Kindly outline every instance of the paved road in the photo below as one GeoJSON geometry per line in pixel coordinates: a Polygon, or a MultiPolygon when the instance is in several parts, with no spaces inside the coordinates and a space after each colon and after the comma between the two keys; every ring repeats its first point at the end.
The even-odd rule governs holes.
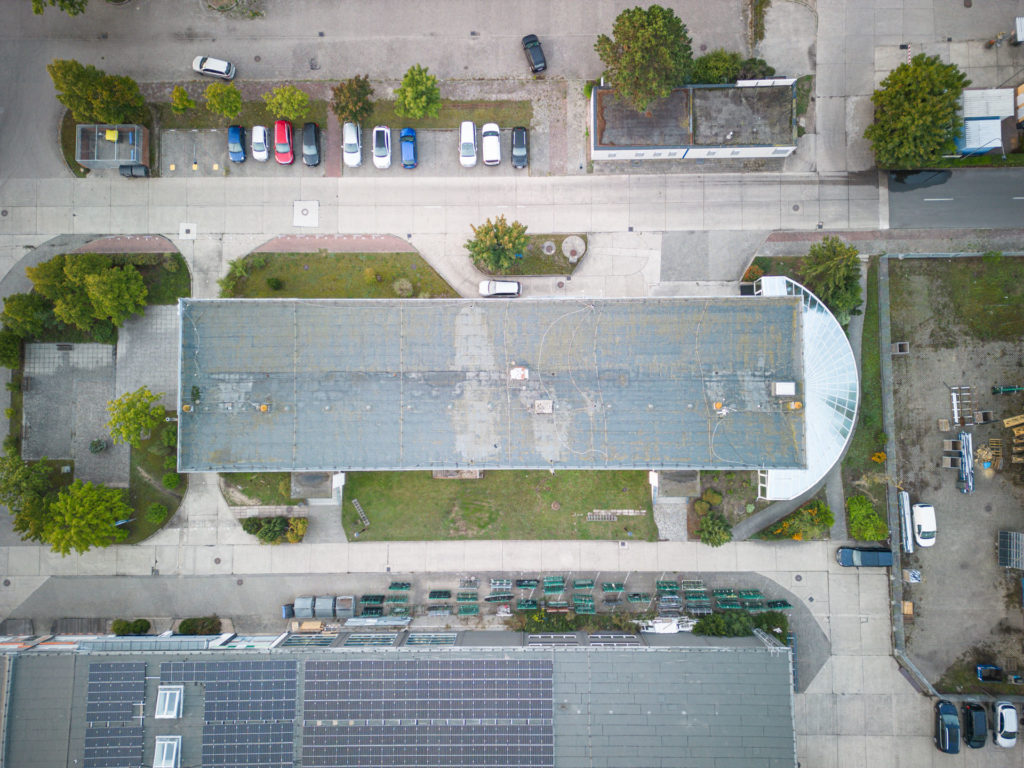
{"type": "Polygon", "coordinates": [[[898,182],[889,184],[890,227],[895,228],[961,228],[965,227],[988,228],[1018,228],[1024,216],[1024,168],[1006,168],[1002,169],[969,169],[946,172],[922,172],[931,176],[914,175],[916,179],[928,180],[929,186],[909,188],[898,182]]]}

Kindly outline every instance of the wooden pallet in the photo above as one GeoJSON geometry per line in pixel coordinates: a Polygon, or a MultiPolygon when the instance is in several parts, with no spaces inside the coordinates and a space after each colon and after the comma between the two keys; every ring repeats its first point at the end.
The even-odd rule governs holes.
{"type": "Polygon", "coordinates": [[[1024,413],[1016,416],[1010,417],[1003,420],[1003,426],[1006,428],[1011,428],[1016,427],[1020,425],[1024,425],[1024,413]]]}
{"type": "Polygon", "coordinates": [[[994,469],[998,470],[1002,468],[1002,455],[1003,445],[1001,439],[992,438],[987,442],[992,455],[992,465],[994,469]]]}

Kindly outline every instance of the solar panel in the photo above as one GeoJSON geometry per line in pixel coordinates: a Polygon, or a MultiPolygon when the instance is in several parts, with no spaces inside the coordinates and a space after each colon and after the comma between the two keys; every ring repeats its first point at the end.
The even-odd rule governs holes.
{"type": "Polygon", "coordinates": [[[161,664],[160,671],[161,682],[168,683],[198,682],[205,684],[204,717],[205,722],[230,722],[294,720],[296,708],[297,676],[297,661],[224,661],[220,662],[166,662],[161,664]]]}
{"type": "Polygon", "coordinates": [[[143,729],[139,727],[87,727],[85,734],[85,746],[83,760],[84,768],[133,768],[141,764],[143,748],[143,729]]]}
{"type": "Polygon", "coordinates": [[[292,722],[270,722],[266,723],[249,723],[205,724],[203,731],[202,765],[223,768],[237,766],[267,768],[289,768],[294,763],[294,726],[292,722]]]}
{"type": "Polygon", "coordinates": [[[145,701],[145,662],[118,662],[116,663],[93,663],[89,665],[86,711],[86,721],[91,722],[128,722],[139,713],[135,705],[145,701]]]}

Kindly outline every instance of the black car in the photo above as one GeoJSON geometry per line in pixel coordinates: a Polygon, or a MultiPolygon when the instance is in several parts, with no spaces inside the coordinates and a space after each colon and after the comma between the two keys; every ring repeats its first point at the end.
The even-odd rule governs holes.
{"type": "Polygon", "coordinates": [[[935,706],[935,729],[934,740],[937,747],[941,752],[955,754],[959,753],[960,730],[960,723],[955,705],[947,700],[939,700],[935,706]]]}
{"type": "Polygon", "coordinates": [[[522,38],[522,45],[528,62],[532,73],[538,73],[546,70],[546,60],[539,40],[536,35],[531,34],[522,38]]]}
{"type": "Polygon", "coordinates": [[[924,171],[892,171],[889,175],[889,191],[896,192],[924,188],[943,184],[951,178],[951,170],[926,170],[924,171]]]}
{"type": "Polygon", "coordinates": [[[302,134],[302,155],[303,163],[308,166],[318,166],[320,162],[320,133],[318,125],[314,122],[308,122],[304,124],[302,134]]]}
{"type": "Polygon", "coordinates": [[[127,164],[119,166],[119,172],[122,177],[150,177],[150,170],[147,166],[139,164],[127,164]]]}
{"type": "Polygon", "coordinates": [[[894,564],[891,550],[884,548],[865,548],[841,547],[837,549],[836,556],[837,561],[840,565],[850,567],[890,567],[894,564]]]}
{"type": "Polygon", "coordinates": [[[969,748],[981,748],[986,744],[987,725],[987,716],[985,708],[981,705],[976,703],[964,703],[961,708],[963,724],[963,739],[969,748]]]}
{"type": "Polygon", "coordinates": [[[525,127],[519,126],[513,128],[511,142],[511,163],[514,168],[520,169],[528,167],[528,132],[525,127]]]}

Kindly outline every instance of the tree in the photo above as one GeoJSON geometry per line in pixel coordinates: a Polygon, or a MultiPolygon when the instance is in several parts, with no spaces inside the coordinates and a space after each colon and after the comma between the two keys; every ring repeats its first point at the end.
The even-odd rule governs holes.
{"type": "Polygon", "coordinates": [[[743,63],[739,53],[727,51],[723,49],[717,49],[694,59],[689,81],[698,84],[727,84],[737,82],[743,63]]]}
{"type": "Polygon", "coordinates": [[[605,67],[605,76],[610,83],[617,99],[639,111],[645,111],[651,102],[664,97],[686,81],[692,64],[691,42],[686,27],[672,10],[654,4],[645,10],[638,6],[621,12],[614,23],[612,38],[600,34],[594,47],[605,67]]]}
{"type": "Polygon", "coordinates": [[[501,214],[493,222],[489,219],[479,227],[471,226],[475,237],[466,242],[465,246],[475,264],[488,270],[498,272],[506,270],[511,267],[516,254],[523,252],[529,240],[526,234],[526,226],[517,221],[507,222],[505,216],[501,214]]]}
{"type": "Polygon", "coordinates": [[[369,81],[368,75],[358,75],[348,80],[343,81],[332,89],[331,109],[341,122],[363,123],[371,116],[373,109],[372,101],[373,89],[369,81]]]}
{"type": "Polygon", "coordinates": [[[287,85],[277,87],[261,95],[267,106],[268,111],[277,118],[293,121],[303,120],[308,114],[310,100],[308,94],[294,86],[287,85]]]}
{"type": "Polygon", "coordinates": [[[858,308],[861,303],[860,272],[861,267],[857,249],[834,236],[828,236],[810,247],[808,255],[804,260],[800,272],[808,288],[829,307],[840,323],[845,326],[852,315],[861,313],[858,308]]]}
{"type": "Polygon", "coordinates": [[[869,499],[861,494],[847,499],[847,508],[849,516],[849,527],[850,535],[855,539],[861,541],[882,541],[888,538],[889,530],[886,521],[877,513],[869,499]]]}
{"type": "Polygon", "coordinates": [[[43,541],[44,531],[49,513],[49,504],[52,491],[50,470],[45,457],[40,462],[30,463],[22,461],[16,449],[6,451],[0,458],[0,501],[14,517],[14,530],[22,535],[23,540],[43,541]]]}
{"type": "Polygon", "coordinates": [[[57,93],[58,100],[70,110],[76,122],[90,122],[115,124],[140,121],[144,115],[145,101],[136,82],[131,77],[108,75],[95,67],[83,65],[74,60],[58,60],[53,61],[47,67],[57,93]]]}
{"type": "Polygon", "coordinates": [[[937,56],[918,54],[908,63],[903,63],[889,74],[871,96],[875,108],[874,123],[865,130],[864,137],[871,142],[877,164],[881,167],[891,169],[921,168],[942,155],[955,151],[954,139],[960,134],[962,121],[957,115],[962,90],[971,83],[955,64],[943,64],[937,56]]]}
{"type": "Polygon", "coordinates": [[[142,122],[145,114],[145,100],[136,81],[127,76],[104,75],[100,83],[100,87],[94,97],[93,104],[94,119],[98,122],[116,125],[142,122]]]}
{"type": "Polygon", "coordinates": [[[12,294],[4,298],[4,306],[0,319],[5,327],[22,338],[37,338],[49,327],[54,324],[53,304],[37,292],[24,293],[12,294]]]}
{"type": "Polygon", "coordinates": [[[191,109],[196,108],[196,101],[190,97],[184,86],[177,85],[172,91],[171,98],[171,109],[174,114],[181,115],[191,109]]]}
{"type": "Polygon", "coordinates": [[[768,64],[765,60],[758,58],[749,58],[741,61],[740,70],[737,79],[762,79],[769,78],[775,75],[776,70],[768,64]]]}
{"type": "Polygon", "coordinates": [[[71,256],[60,254],[48,261],[26,269],[27,274],[33,283],[35,290],[54,303],[53,312],[56,318],[66,324],[84,331],[92,331],[97,322],[86,285],[88,276],[98,275],[111,268],[110,258],[104,254],[87,253],[71,256]]]}
{"type": "Polygon", "coordinates": [[[88,0],[32,0],[32,4],[33,12],[37,15],[43,15],[46,6],[56,7],[60,10],[65,12],[70,16],[75,16],[84,12],[87,6],[88,0]]]}
{"type": "Polygon", "coordinates": [[[120,327],[128,316],[145,309],[148,292],[142,276],[135,267],[129,264],[121,268],[111,268],[97,274],[88,275],[85,280],[86,292],[92,306],[93,316],[98,319],[107,320],[120,327]]]}
{"type": "Polygon", "coordinates": [[[241,93],[234,84],[224,83],[212,83],[205,90],[206,108],[215,114],[231,119],[236,117],[242,110],[243,102],[241,93]]]}
{"type": "Polygon", "coordinates": [[[21,344],[22,340],[19,335],[7,328],[0,329],[0,365],[9,368],[15,368],[19,366],[21,362],[21,344]]]}
{"type": "Polygon", "coordinates": [[[117,522],[128,517],[132,511],[124,499],[124,490],[75,480],[72,485],[62,490],[51,504],[50,511],[43,534],[45,542],[51,545],[51,550],[66,556],[72,549],[82,554],[94,547],[104,547],[124,539],[127,535],[127,531],[117,526],[117,522]]]}
{"type": "Polygon", "coordinates": [[[432,117],[437,117],[441,106],[440,90],[435,76],[428,73],[428,69],[417,64],[409,68],[404,76],[401,84],[396,90],[395,114],[411,119],[420,119],[427,116],[432,117]]]}
{"type": "Polygon", "coordinates": [[[110,418],[107,426],[115,443],[125,442],[136,448],[140,446],[143,432],[154,429],[164,419],[164,408],[156,403],[163,394],[154,394],[146,387],[141,387],[136,391],[127,393],[116,399],[108,402],[107,407],[110,418]]]}
{"type": "Polygon", "coordinates": [[[696,530],[701,542],[713,547],[717,547],[729,542],[732,538],[731,526],[722,514],[718,512],[710,512],[702,517],[696,530]]]}

